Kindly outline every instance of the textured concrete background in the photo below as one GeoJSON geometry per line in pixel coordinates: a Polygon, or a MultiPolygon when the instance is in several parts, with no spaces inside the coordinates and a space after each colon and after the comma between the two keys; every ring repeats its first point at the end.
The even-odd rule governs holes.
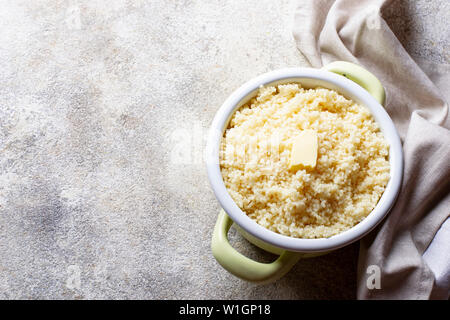
{"type": "MultiPolygon", "coordinates": [[[[227,96],[244,81],[275,68],[304,65],[290,32],[295,1],[80,1],[0,1],[0,298],[69,298],[82,299],[105,298],[166,299],[178,298],[219,299],[279,299],[354,298],[358,244],[353,245],[322,257],[299,262],[287,276],[274,284],[260,286],[240,281],[223,270],[210,254],[210,237],[219,207],[208,185],[201,155],[204,145],[204,136],[216,110],[227,96]],[[180,142],[187,148],[183,154],[180,142]],[[180,154],[191,157],[179,159],[180,154]]],[[[449,0],[422,1],[399,1],[383,14],[406,48],[417,58],[450,64],[448,22],[449,0]]],[[[239,250],[252,257],[267,261],[273,258],[248,244],[232,231],[232,241],[239,250]]]]}

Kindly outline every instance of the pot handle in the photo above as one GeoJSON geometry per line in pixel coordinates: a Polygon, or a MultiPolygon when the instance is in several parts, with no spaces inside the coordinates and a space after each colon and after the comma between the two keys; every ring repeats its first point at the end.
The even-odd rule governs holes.
{"type": "Polygon", "coordinates": [[[244,280],[261,283],[268,283],[277,280],[289,271],[297,262],[301,258],[301,253],[288,251],[284,251],[273,263],[263,263],[257,262],[243,255],[234,249],[230,244],[227,237],[228,232],[233,222],[231,218],[221,209],[214,229],[211,244],[212,252],[215,258],[224,269],[236,276],[244,280]]]}
{"type": "Polygon", "coordinates": [[[362,67],[356,64],[344,61],[335,61],[324,66],[323,69],[343,76],[353,81],[362,87],[366,90],[383,106],[385,102],[385,92],[384,88],[379,80],[373,74],[362,67]]]}

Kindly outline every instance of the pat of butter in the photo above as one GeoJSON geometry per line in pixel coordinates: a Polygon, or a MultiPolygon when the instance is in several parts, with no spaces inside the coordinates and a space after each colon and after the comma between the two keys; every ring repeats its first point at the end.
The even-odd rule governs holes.
{"type": "Polygon", "coordinates": [[[317,159],[318,143],[317,132],[313,130],[303,130],[295,137],[293,143],[291,152],[290,165],[290,170],[297,170],[303,167],[315,168],[317,159]]]}

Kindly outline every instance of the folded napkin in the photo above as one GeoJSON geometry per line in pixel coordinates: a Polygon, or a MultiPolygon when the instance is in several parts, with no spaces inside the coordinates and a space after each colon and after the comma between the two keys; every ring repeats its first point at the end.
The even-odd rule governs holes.
{"type": "Polygon", "coordinates": [[[450,272],[450,226],[447,219],[450,213],[450,124],[447,102],[450,96],[450,66],[414,61],[405,50],[381,16],[380,11],[393,2],[384,0],[298,0],[293,33],[300,51],[313,67],[319,67],[332,61],[342,60],[360,64],[377,76],[385,87],[387,96],[385,107],[399,131],[403,144],[405,160],[403,184],[398,200],[389,215],[377,229],[361,240],[358,267],[357,298],[365,299],[449,299],[450,272]],[[374,285],[373,280],[377,269],[380,273],[379,282],[374,285]]]}

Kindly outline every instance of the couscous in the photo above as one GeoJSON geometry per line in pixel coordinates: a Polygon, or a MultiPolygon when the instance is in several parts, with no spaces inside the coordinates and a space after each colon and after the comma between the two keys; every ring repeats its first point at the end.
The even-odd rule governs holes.
{"type": "Polygon", "coordinates": [[[384,191],[390,177],[390,168],[388,159],[389,147],[380,130],[378,125],[367,108],[348,99],[335,91],[323,88],[306,89],[295,83],[285,85],[261,87],[257,95],[244,105],[233,115],[225,132],[220,147],[220,165],[224,182],[230,195],[243,212],[259,224],[271,230],[284,235],[299,238],[328,238],[352,227],[361,221],[373,210],[384,191]],[[314,130],[317,134],[317,160],[314,167],[303,167],[292,171],[289,165],[293,141],[302,130],[314,130]]]}

